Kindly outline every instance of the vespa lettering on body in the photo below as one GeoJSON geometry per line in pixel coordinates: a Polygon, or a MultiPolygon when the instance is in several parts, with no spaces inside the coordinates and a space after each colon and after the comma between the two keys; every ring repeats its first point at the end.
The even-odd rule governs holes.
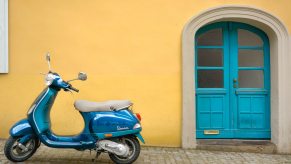
{"type": "Polygon", "coordinates": [[[117,126],[117,130],[128,130],[130,128],[126,127],[123,127],[117,126]]]}

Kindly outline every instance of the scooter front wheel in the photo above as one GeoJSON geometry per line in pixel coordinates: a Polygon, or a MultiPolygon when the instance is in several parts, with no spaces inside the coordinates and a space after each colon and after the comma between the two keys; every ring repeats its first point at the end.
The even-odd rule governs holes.
{"type": "Polygon", "coordinates": [[[109,153],[109,156],[114,163],[121,164],[130,164],[134,162],[138,157],[140,153],[140,144],[136,137],[132,136],[128,136],[130,137],[125,137],[120,139],[120,141],[122,144],[126,144],[129,148],[129,152],[128,156],[124,157],[116,155],[117,154],[109,153]]]}
{"type": "Polygon", "coordinates": [[[31,139],[24,144],[19,144],[19,139],[20,141],[21,137],[10,137],[6,142],[4,149],[4,153],[7,158],[8,159],[13,162],[22,162],[30,158],[36,151],[40,143],[38,139],[34,138],[31,139]]]}

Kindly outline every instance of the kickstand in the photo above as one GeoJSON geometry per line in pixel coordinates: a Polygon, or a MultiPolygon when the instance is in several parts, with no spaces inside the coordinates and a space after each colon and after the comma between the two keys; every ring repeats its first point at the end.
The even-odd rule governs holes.
{"type": "Polygon", "coordinates": [[[92,162],[95,162],[97,160],[101,153],[102,152],[98,151],[97,150],[96,155],[94,159],[92,159],[92,162]]]}

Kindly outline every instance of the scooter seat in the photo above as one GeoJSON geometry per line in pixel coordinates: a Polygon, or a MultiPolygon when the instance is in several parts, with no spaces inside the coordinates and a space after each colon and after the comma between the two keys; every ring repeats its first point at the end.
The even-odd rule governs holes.
{"type": "Polygon", "coordinates": [[[101,102],[92,102],[84,100],[76,100],[74,104],[75,108],[80,111],[83,112],[95,112],[108,111],[119,110],[130,107],[130,106],[134,104],[131,101],[127,100],[113,100],[101,102]]]}

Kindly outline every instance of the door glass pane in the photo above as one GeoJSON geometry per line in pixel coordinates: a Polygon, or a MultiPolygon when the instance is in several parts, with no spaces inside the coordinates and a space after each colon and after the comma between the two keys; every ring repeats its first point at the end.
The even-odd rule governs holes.
{"type": "Polygon", "coordinates": [[[239,67],[263,67],[264,65],[264,63],[263,50],[252,50],[240,49],[238,53],[238,59],[239,67]]]}
{"type": "Polygon", "coordinates": [[[218,66],[223,66],[223,55],[222,49],[198,49],[198,66],[215,66],[220,67],[218,66]]]}
{"type": "Polygon", "coordinates": [[[197,71],[198,77],[198,88],[222,88],[224,87],[223,82],[223,70],[199,70],[197,71]]]}
{"type": "Polygon", "coordinates": [[[262,46],[263,44],[263,42],[261,38],[256,34],[247,30],[239,29],[238,30],[238,42],[239,46],[262,46]]]}
{"type": "Polygon", "coordinates": [[[239,88],[264,88],[264,77],[263,70],[239,70],[239,78],[238,80],[239,84],[239,88]]]}
{"type": "Polygon", "coordinates": [[[213,29],[199,35],[197,41],[197,45],[200,46],[219,46],[223,45],[222,36],[222,29],[213,29]]]}

